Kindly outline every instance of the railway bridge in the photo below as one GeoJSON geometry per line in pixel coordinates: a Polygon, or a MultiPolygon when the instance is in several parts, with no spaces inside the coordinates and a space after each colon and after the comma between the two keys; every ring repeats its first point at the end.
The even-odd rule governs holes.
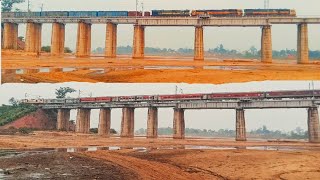
{"type": "Polygon", "coordinates": [[[320,104],[320,99],[314,98],[296,98],[292,99],[285,97],[284,98],[272,99],[250,99],[250,98],[235,100],[226,99],[214,100],[179,100],[179,99],[168,101],[137,101],[107,102],[86,102],[64,103],[56,104],[48,103],[34,104],[40,107],[38,108],[49,109],[55,109],[58,111],[57,122],[57,130],[67,130],[69,119],[70,121],[70,110],[77,109],[76,126],[76,132],[83,133],[89,133],[90,125],[90,113],[92,109],[100,109],[99,122],[98,131],[99,135],[103,135],[109,137],[110,133],[111,109],[122,108],[121,137],[134,137],[134,113],[136,108],[148,108],[147,131],[147,138],[157,138],[158,122],[158,108],[174,108],[173,127],[173,138],[177,139],[181,139],[185,138],[185,123],[184,112],[187,110],[212,109],[234,109],[236,112],[235,122],[236,136],[236,141],[246,141],[245,110],[248,109],[263,109],[286,108],[303,108],[307,109],[308,119],[309,142],[320,142],[320,133],[318,108],[320,104]]]}
{"type": "Polygon", "coordinates": [[[246,27],[261,27],[261,61],[267,63],[272,63],[272,38],[271,27],[275,24],[293,24],[297,25],[297,61],[301,64],[309,63],[308,32],[308,24],[320,24],[320,18],[278,17],[213,17],[204,19],[200,17],[110,17],[44,17],[28,17],[18,18],[2,17],[2,23],[4,23],[4,42],[3,40],[4,49],[17,49],[18,27],[19,24],[26,23],[27,27],[25,39],[26,43],[25,51],[29,52],[40,53],[41,47],[41,36],[42,24],[47,23],[52,24],[51,45],[51,55],[56,56],[60,56],[64,54],[65,34],[65,25],[72,23],[78,23],[77,35],[76,56],[81,57],[90,56],[91,48],[91,26],[95,24],[106,24],[105,57],[114,58],[117,54],[116,50],[117,46],[117,25],[124,24],[132,24],[134,28],[132,57],[137,59],[144,58],[145,40],[145,28],[152,26],[190,26],[195,28],[194,55],[194,60],[204,60],[204,27],[219,27],[223,26],[246,27]]]}

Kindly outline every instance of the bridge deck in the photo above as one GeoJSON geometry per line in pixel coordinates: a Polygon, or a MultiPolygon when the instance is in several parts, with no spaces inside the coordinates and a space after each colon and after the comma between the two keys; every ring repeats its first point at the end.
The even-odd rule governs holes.
{"type": "Polygon", "coordinates": [[[284,17],[280,18],[268,17],[233,17],[217,18],[213,17],[208,19],[203,19],[196,17],[144,17],[140,18],[130,17],[116,17],[112,18],[106,17],[94,17],[90,18],[86,17],[36,17],[28,18],[30,17],[22,18],[7,18],[1,17],[2,22],[21,23],[33,22],[38,23],[52,23],[56,22],[65,23],[73,23],[84,22],[94,24],[104,24],[110,22],[117,24],[136,24],[146,26],[260,26],[276,24],[298,24],[302,23],[315,24],[320,24],[320,18],[314,17],[303,18],[295,17],[284,17]]]}
{"type": "Polygon", "coordinates": [[[237,101],[201,101],[197,100],[180,102],[182,101],[162,102],[121,102],[99,103],[89,103],[67,104],[43,104],[39,106],[45,109],[57,109],[64,108],[69,109],[86,108],[90,109],[111,108],[122,108],[126,107],[141,108],[155,107],[164,108],[170,108],[193,109],[261,109],[284,108],[304,108],[315,107],[320,105],[320,99],[293,99],[291,100],[259,100],[237,101]]]}

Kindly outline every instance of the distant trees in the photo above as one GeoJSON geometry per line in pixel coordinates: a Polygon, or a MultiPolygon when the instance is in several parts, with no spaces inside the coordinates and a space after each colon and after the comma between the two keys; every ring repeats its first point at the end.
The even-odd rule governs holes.
{"type": "MultiPolygon", "coordinates": [[[[51,52],[51,46],[43,46],[41,49],[41,51],[45,52],[49,52],[47,53],[51,52]]],[[[64,53],[72,53],[72,51],[69,47],[65,47],[64,49],[64,53]]]]}
{"type": "MultiPolygon", "coordinates": [[[[25,0],[2,0],[1,5],[2,6],[1,9],[2,12],[8,12],[12,11],[14,4],[17,4],[25,2],[25,0]]],[[[15,11],[20,11],[20,10],[16,8],[15,11]]]]}
{"type": "Polygon", "coordinates": [[[51,46],[43,46],[41,49],[41,51],[46,52],[51,52],[51,46]]]}
{"type": "MultiPolygon", "coordinates": [[[[222,56],[236,58],[248,58],[253,59],[251,58],[259,59],[260,57],[261,50],[258,50],[255,46],[251,46],[248,50],[240,51],[232,49],[227,49],[222,45],[224,44],[221,44],[217,46],[218,47],[208,49],[205,53],[208,55],[217,56],[222,56]]],[[[172,48],[161,48],[145,47],[145,54],[156,55],[189,55],[187,56],[193,55],[194,51],[194,49],[188,48],[170,49],[172,48]]],[[[273,58],[281,59],[285,59],[296,58],[297,53],[296,50],[292,49],[285,49],[283,50],[273,50],[273,58]]],[[[130,46],[121,46],[117,48],[117,53],[120,54],[131,54],[132,52],[132,47],[130,46]]],[[[310,58],[313,59],[320,59],[320,52],[319,50],[317,51],[310,51],[310,58]]],[[[93,53],[100,54],[104,54],[105,49],[100,47],[99,47],[94,50],[93,49],[93,53]]]]}
{"type": "MultiPolygon", "coordinates": [[[[299,127],[296,128],[296,129],[289,132],[284,132],[277,130],[269,130],[265,125],[260,128],[247,132],[247,136],[250,137],[261,138],[286,139],[307,139],[308,137],[308,133],[299,127]]],[[[237,131],[233,130],[225,129],[220,129],[216,131],[214,130],[187,128],[185,130],[185,134],[188,136],[193,136],[214,137],[235,137],[237,131]]],[[[174,130],[170,127],[166,127],[168,128],[158,128],[158,134],[161,135],[172,135],[173,131],[174,130]]],[[[135,133],[139,135],[146,135],[146,129],[140,128],[142,129],[137,130],[135,133]]]]}
{"type": "Polygon", "coordinates": [[[55,94],[56,94],[56,98],[66,98],[66,96],[69,92],[70,93],[76,92],[76,90],[72,88],[68,87],[61,87],[58,89],[56,89],[55,94]]]}
{"type": "Polygon", "coordinates": [[[23,36],[19,36],[18,38],[19,40],[24,42],[25,40],[23,36]]]}
{"type": "Polygon", "coordinates": [[[13,106],[18,106],[19,105],[19,101],[17,100],[13,97],[9,99],[9,104],[11,104],[13,106]]]}
{"type": "Polygon", "coordinates": [[[72,51],[69,47],[65,47],[64,49],[64,53],[72,53],[72,51]]]}

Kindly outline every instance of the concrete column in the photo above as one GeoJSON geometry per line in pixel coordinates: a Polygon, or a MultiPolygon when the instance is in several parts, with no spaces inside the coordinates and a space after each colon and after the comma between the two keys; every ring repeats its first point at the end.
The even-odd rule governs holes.
{"type": "Polygon", "coordinates": [[[297,55],[298,63],[301,64],[305,64],[309,63],[309,55],[308,38],[308,25],[305,23],[303,23],[298,25],[298,36],[297,51],[297,55]]]}
{"type": "Polygon", "coordinates": [[[99,135],[108,136],[109,138],[110,134],[111,117],[111,109],[109,108],[103,108],[101,109],[100,110],[99,118],[98,133],[99,135]]]}
{"type": "Polygon", "coordinates": [[[65,24],[59,23],[53,23],[52,26],[51,47],[51,55],[55,56],[59,56],[64,54],[65,35],[65,24]]]}
{"type": "Polygon", "coordinates": [[[41,51],[41,38],[42,24],[34,23],[27,23],[26,35],[25,40],[25,51],[28,52],[40,53],[41,51]]]}
{"type": "Polygon", "coordinates": [[[83,22],[79,22],[78,25],[77,37],[76,54],[77,57],[83,57],[90,56],[91,52],[91,24],[88,24],[83,22]]]}
{"type": "Polygon", "coordinates": [[[157,138],[158,134],[158,108],[154,107],[149,107],[148,112],[147,130],[147,138],[157,138]]]}
{"type": "Polygon", "coordinates": [[[70,109],[58,109],[57,122],[57,130],[59,130],[68,131],[69,129],[70,112],[70,109]]]}
{"type": "Polygon", "coordinates": [[[246,141],[246,132],[245,119],[244,110],[242,109],[237,109],[236,112],[236,141],[246,141]]]}
{"type": "Polygon", "coordinates": [[[180,109],[176,108],[174,110],[173,128],[174,132],[173,137],[175,139],[184,139],[185,137],[185,128],[184,113],[184,109],[180,109]]]}
{"type": "Polygon", "coordinates": [[[18,24],[12,23],[4,23],[3,38],[3,48],[6,49],[18,49],[18,24]]]}
{"type": "Polygon", "coordinates": [[[312,107],[308,109],[308,128],[309,142],[320,142],[320,133],[319,120],[319,116],[317,107],[312,107]]]}
{"type": "Polygon", "coordinates": [[[109,58],[113,58],[116,57],[117,43],[117,25],[112,23],[107,23],[106,28],[106,43],[105,52],[105,56],[109,58]]]}
{"type": "Polygon", "coordinates": [[[203,32],[203,26],[196,26],[195,29],[195,33],[194,50],[194,60],[204,60],[204,49],[203,32]]]}
{"type": "Polygon", "coordinates": [[[145,28],[144,26],[136,25],[134,27],[133,47],[133,58],[139,59],[140,58],[144,58],[145,40],[145,28]]]}
{"type": "Polygon", "coordinates": [[[272,63],[272,35],[271,26],[269,25],[265,26],[262,27],[261,45],[261,61],[264,63],[272,63]]]}
{"type": "Polygon", "coordinates": [[[121,131],[121,137],[126,137],[133,138],[134,136],[134,108],[123,108],[122,110],[122,114],[121,131]]]}
{"type": "Polygon", "coordinates": [[[91,110],[89,109],[78,109],[77,113],[76,126],[76,132],[81,133],[89,133],[90,127],[90,118],[91,110]]]}

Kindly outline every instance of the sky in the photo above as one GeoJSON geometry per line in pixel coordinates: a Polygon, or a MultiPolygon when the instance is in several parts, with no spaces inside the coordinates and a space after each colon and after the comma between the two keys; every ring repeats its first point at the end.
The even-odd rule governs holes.
{"type": "MultiPolygon", "coordinates": [[[[260,43],[261,29],[258,27],[206,27],[204,32],[205,42],[205,49],[214,48],[223,43],[226,49],[246,50],[255,45],[260,50],[260,43]]],[[[250,8],[264,8],[264,0],[178,0],[139,0],[139,9],[141,9],[141,1],[146,12],[154,9],[227,9],[237,8],[241,9],[250,8]]],[[[41,4],[43,4],[43,10],[108,10],[135,10],[135,1],[133,0],[47,0],[30,0],[31,4],[31,10],[36,11],[40,11],[41,4]]],[[[174,49],[183,48],[193,48],[194,44],[194,27],[146,27],[146,47],[172,48],[174,49]]],[[[319,8],[320,4],[320,0],[270,0],[270,8],[291,8],[296,9],[299,16],[315,16],[320,17],[320,13],[319,8]]],[[[272,29],[273,39],[273,49],[277,50],[282,49],[296,49],[297,35],[297,29],[296,25],[273,25],[272,29]]],[[[123,46],[132,45],[133,33],[133,25],[118,25],[118,46],[123,46]]],[[[105,47],[105,25],[92,25],[92,48],[105,47]]],[[[320,50],[319,41],[320,43],[320,25],[309,25],[309,42],[311,50],[320,50]]],[[[66,27],[66,45],[74,50],[76,45],[76,24],[68,24],[66,27]]],[[[43,27],[43,34],[42,39],[43,45],[50,45],[51,37],[51,25],[46,23],[43,27]]],[[[20,25],[19,32],[19,36],[25,36],[25,25],[20,25]]],[[[27,10],[27,2],[16,6],[23,10],[27,10]]]]}
{"type": "MultiPolygon", "coordinates": [[[[266,91],[275,90],[300,90],[309,88],[309,81],[266,81],[264,82],[236,83],[219,85],[207,84],[141,84],[135,83],[129,84],[85,83],[37,84],[3,84],[0,89],[1,98],[0,99],[0,104],[7,104],[9,99],[14,96],[16,99],[31,98],[37,98],[39,95],[42,98],[55,98],[55,89],[62,87],[71,87],[79,91],[69,96],[72,97],[78,97],[81,89],[80,97],[88,97],[92,92],[92,96],[109,96],[132,95],[143,95],[148,94],[152,95],[159,94],[174,94],[177,86],[180,92],[187,93],[201,93],[224,92],[266,91]]],[[[307,109],[265,109],[263,110],[245,110],[247,130],[257,129],[265,125],[270,129],[275,130],[289,131],[299,127],[307,130],[307,109]]],[[[185,116],[186,128],[210,129],[214,130],[225,129],[235,130],[235,110],[185,110],[185,116]]],[[[159,127],[173,127],[173,108],[159,108],[159,127]]],[[[147,109],[135,109],[135,130],[142,128],[146,128],[147,124],[147,109]]],[[[119,131],[121,122],[121,109],[112,109],[112,114],[111,127],[119,131]]],[[[92,110],[91,117],[91,128],[98,127],[99,110],[92,110]]],[[[76,120],[76,110],[71,110],[71,120],[76,120]]],[[[320,89],[320,81],[314,81],[314,89],[320,89]]]]}

